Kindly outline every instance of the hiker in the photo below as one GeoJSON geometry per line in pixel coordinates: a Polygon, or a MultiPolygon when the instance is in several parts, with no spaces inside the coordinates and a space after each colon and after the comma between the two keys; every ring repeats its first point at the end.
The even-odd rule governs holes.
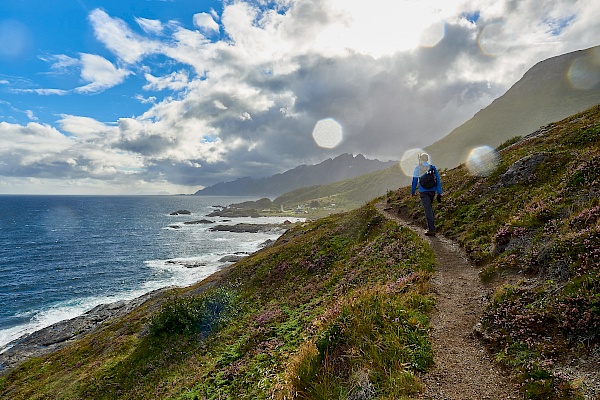
{"type": "Polygon", "coordinates": [[[433,208],[432,206],[437,192],[437,201],[441,203],[442,187],[440,177],[437,168],[433,165],[429,164],[429,156],[425,153],[419,154],[419,163],[415,168],[412,182],[411,195],[414,196],[418,187],[419,193],[424,209],[428,230],[424,233],[428,236],[435,236],[436,229],[435,229],[433,208]]]}

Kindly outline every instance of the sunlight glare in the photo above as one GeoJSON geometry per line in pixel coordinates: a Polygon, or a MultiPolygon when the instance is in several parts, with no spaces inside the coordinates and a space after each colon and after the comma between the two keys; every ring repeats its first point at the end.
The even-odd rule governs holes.
{"type": "Polygon", "coordinates": [[[413,148],[415,149],[410,149],[405,152],[402,157],[400,161],[400,166],[404,174],[409,177],[413,177],[414,171],[416,166],[419,165],[419,155],[426,152],[419,148],[413,148]]]}
{"type": "Polygon", "coordinates": [[[493,23],[484,27],[478,38],[478,45],[483,54],[491,56],[497,56],[502,54],[512,45],[513,37],[503,24],[499,23],[493,23]]]}
{"type": "Polygon", "coordinates": [[[15,20],[5,20],[0,22],[0,56],[5,56],[11,58],[15,58],[22,57],[31,48],[33,41],[32,35],[28,27],[24,24],[15,20]]]}
{"type": "Polygon", "coordinates": [[[438,21],[422,31],[419,40],[419,45],[423,47],[427,47],[431,48],[436,46],[445,36],[445,25],[444,21],[438,21]]]}
{"type": "Polygon", "coordinates": [[[312,133],[315,143],[320,147],[330,149],[337,147],[341,142],[343,138],[343,128],[338,122],[331,118],[329,118],[318,121],[315,126],[312,133]]]}
{"type": "Polygon", "coordinates": [[[600,52],[594,51],[582,57],[580,57],[573,61],[567,73],[569,81],[575,89],[588,90],[593,88],[600,83],[600,52]]]}
{"type": "Polygon", "coordinates": [[[488,176],[496,169],[499,164],[500,159],[496,150],[489,146],[482,146],[473,149],[470,153],[467,162],[467,166],[469,173],[475,176],[488,176]]]}
{"type": "Polygon", "coordinates": [[[426,2],[410,0],[397,0],[393,2],[386,0],[372,0],[367,7],[363,1],[351,0],[333,0],[330,4],[331,14],[336,16],[336,23],[331,25],[320,34],[316,44],[319,49],[327,49],[333,53],[349,50],[378,57],[416,48],[420,46],[433,47],[443,38],[445,28],[442,20],[453,15],[460,1],[438,0],[433,0],[426,2]]]}

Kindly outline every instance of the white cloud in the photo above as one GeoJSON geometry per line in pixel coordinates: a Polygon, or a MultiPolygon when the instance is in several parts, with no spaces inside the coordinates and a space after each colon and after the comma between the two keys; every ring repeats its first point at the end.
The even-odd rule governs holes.
{"type": "Polygon", "coordinates": [[[34,93],[40,95],[65,95],[69,93],[69,91],[68,90],[58,89],[15,89],[14,91],[18,93],[34,93]]]}
{"type": "Polygon", "coordinates": [[[35,122],[31,122],[24,126],[0,122],[0,157],[6,164],[10,159],[10,168],[21,167],[25,167],[41,161],[47,158],[47,154],[54,154],[62,152],[70,146],[70,141],[54,128],[47,125],[43,125],[35,122]]]}
{"type": "Polygon", "coordinates": [[[30,120],[33,121],[38,121],[38,119],[35,115],[33,111],[29,110],[25,110],[25,113],[30,120]]]}
{"type": "MultiPolygon", "coordinates": [[[[26,154],[50,165],[50,170],[72,179],[110,179],[119,184],[141,182],[139,188],[154,182],[179,187],[196,187],[248,175],[264,177],[304,163],[318,162],[343,152],[360,153],[385,160],[399,158],[408,147],[424,147],[448,133],[509,88],[535,63],[559,54],[597,45],[600,29],[595,17],[600,14],[600,3],[595,0],[475,0],[455,1],[375,0],[367,5],[356,0],[283,0],[275,2],[278,10],[265,10],[265,2],[238,1],[225,3],[221,16],[214,11],[192,15],[195,30],[187,29],[183,23],[136,18],[139,34],[124,22],[97,8],[89,16],[96,38],[117,58],[114,63],[99,55],[81,54],[80,59],[62,55],[47,58],[55,71],[65,72],[79,66],[86,85],[75,89],[79,93],[98,92],[122,83],[134,72],[146,79],[143,90],[160,92],[146,98],[139,94],[130,96],[148,107],[142,115],[118,119],[118,125],[102,123],[92,118],[62,115],[58,125],[69,137],[46,125],[0,126],[1,132],[12,130],[53,133],[44,143],[56,142],[57,149],[31,147],[26,154]],[[343,129],[343,139],[334,150],[318,148],[311,135],[317,122],[326,118],[333,118],[343,129]],[[418,46],[425,38],[429,47],[418,46]]],[[[17,168],[23,176],[43,176],[43,168],[17,168]]],[[[41,94],[67,94],[67,90],[27,88],[41,94]]]]}
{"type": "Polygon", "coordinates": [[[90,93],[99,92],[122,83],[128,75],[129,75],[133,72],[123,69],[116,68],[111,62],[100,56],[91,54],[81,54],[81,61],[82,65],[81,78],[91,83],[77,88],[74,91],[81,93],[90,93]]]}
{"type": "Polygon", "coordinates": [[[145,55],[155,52],[160,46],[159,42],[148,40],[133,32],[123,20],[110,17],[106,12],[99,9],[94,9],[90,14],[89,18],[94,30],[96,38],[124,62],[130,64],[137,62],[145,55]]]}
{"type": "Polygon", "coordinates": [[[85,138],[89,139],[98,137],[104,133],[109,132],[115,132],[116,127],[106,125],[92,118],[69,115],[62,115],[58,123],[62,130],[63,131],[79,138],[85,138]]]}
{"type": "Polygon", "coordinates": [[[157,99],[156,96],[145,97],[139,94],[136,94],[134,97],[136,100],[143,104],[155,104],[157,99]]]}
{"type": "Polygon", "coordinates": [[[151,34],[158,35],[162,34],[163,30],[163,26],[160,20],[152,20],[144,18],[137,18],[135,19],[138,24],[146,33],[151,34]]]}
{"type": "Polygon", "coordinates": [[[193,22],[195,26],[205,32],[212,33],[212,32],[219,33],[220,29],[218,24],[213,17],[215,16],[208,13],[198,13],[193,16],[193,22]]]}
{"type": "Polygon", "coordinates": [[[177,91],[186,88],[189,82],[188,74],[184,71],[178,71],[162,77],[156,77],[148,73],[144,76],[149,83],[142,88],[145,90],[161,90],[168,89],[177,91]]]}
{"type": "Polygon", "coordinates": [[[55,55],[48,57],[42,57],[41,59],[45,61],[53,61],[51,68],[54,70],[63,71],[68,69],[74,66],[79,66],[80,62],[78,59],[62,54],[55,55]]]}

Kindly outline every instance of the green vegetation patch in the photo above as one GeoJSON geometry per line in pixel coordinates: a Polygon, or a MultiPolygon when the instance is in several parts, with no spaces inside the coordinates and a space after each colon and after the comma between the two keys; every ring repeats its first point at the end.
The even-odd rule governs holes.
{"type": "Polygon", "coordinates": [[[150,331],[154,336],[158,336],[170,334],[182,334],[187,335],[194,334],[207,335],[227,321],[227,319],[232,317],[232,309],[234,304],[235,296],[232,292],[221,289],[216,289],[197,296],[175,297],[170,298],[162,305],[160,310],[152,319],[150,326],[150,331]]]}

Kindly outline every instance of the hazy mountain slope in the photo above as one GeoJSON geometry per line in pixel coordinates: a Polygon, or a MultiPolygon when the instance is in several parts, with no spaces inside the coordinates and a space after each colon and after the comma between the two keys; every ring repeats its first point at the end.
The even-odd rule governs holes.
{"type": "Polygon", "coordinates": [[[343,154],[332,159],[328,159],[316,165],[303,165],[287,171],[270,177],[254,179],[249,177],[241,178],[231,182],[222,182],[203,189],[194,194],[198,195],[250,196],[275,197],[298,188],[330,183],[362,175],[389,167],[394,162],[382,162],[378,160],[370,160],[361,155],[354,156],[349,154],[343,154]]]}
{"type": "Polygon", "coordinates": [[[388,190],[397,188],[407,183],[408,179],[403,175],[398,163],[394,163],[391,167],[349,179],[324,185],[301,188],[284,194],[276,198],[273,202],[277,205],[282,205],[292,207],[298,204],[307,203],[315,200],[328,199],[340,205],[346,209],[351,209],[359,206],[374,198],[385,194],[388,190]]]}
{"type": "Polygon", "coordinates": [[[589,49],[570,53],[545,60],[535,65],[515,84],[502,96],[480,111],[468,121],[455,129],[450,134],[424,149],[433,156],[434,163],[439,167],[453,167],[467,160],[469,152],[475,147],[487,145],[494,147],[515,136],[524,136],[549,123],[560,120],[590,107],[600,102],[600,85],[597,80],[600,69],[600,46],[589,49]],[[574,84],[583,87],[590,83],[596,82],[595,86],[579,90],[574,84]]]}

